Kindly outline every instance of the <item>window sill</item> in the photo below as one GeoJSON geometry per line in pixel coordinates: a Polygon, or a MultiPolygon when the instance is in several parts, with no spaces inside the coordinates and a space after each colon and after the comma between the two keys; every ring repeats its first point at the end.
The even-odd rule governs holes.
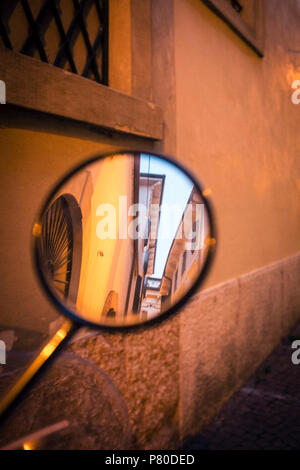
{"type": "Polygon", "coordinates": [[[0,79],[6,83],[6,103],[86,123],[102,128],[111,130],[130,135],[139,136],[153,140],[161,140],[163,136],[163,116],[161,108],[152,103],[125,94],[82,77],[16,52],[0,48],[0,79]]]}

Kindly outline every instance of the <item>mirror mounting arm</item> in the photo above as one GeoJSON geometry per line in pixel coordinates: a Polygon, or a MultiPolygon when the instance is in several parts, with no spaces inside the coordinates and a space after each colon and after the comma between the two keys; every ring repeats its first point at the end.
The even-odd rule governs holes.
{"type": "Polygon", "coordinates": [[[69,335],[77,329],[77,324],[70,319],[66,318],[59,329],[43,347],[36,358],[29,365],[19,379],[9,390],[0,402],[0,417],[2,417],[10,407],[19,395],[29,383],[35,375],[49,359],[57,349],[69,335]]]}

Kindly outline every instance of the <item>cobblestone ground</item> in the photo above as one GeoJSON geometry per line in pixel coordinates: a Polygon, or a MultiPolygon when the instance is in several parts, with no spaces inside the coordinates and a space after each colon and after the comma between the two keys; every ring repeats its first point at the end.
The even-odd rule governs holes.
{"type": "Polygon", "coordinates": [[[300,365],[294,365],[291,360],[292,353],[296,350],[291,348],[292,341],[300,339],[300,322],[263,363],[247,383],[230,399],[217,416],[202,433],[187,441],[183,449],[236,450],[258,450],[262,449],[291,450],[300,450],[300,365]]]}

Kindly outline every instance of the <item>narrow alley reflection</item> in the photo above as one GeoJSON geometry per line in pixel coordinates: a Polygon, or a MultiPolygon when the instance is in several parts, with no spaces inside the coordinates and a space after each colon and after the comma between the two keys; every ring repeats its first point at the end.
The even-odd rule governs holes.
{"type": "Polygon", "coordinates": [[[37,237],[39,262],[44,276],[54,295],[79,317],[94,323],[112,325],[132,324],[146,321],[161,314],[179,301],[196,281],[206,260],[210,238],[210,229],[205,204],[198,188],[189,176],[173,163],[161,157],[150,155],[128,153],[111,156],[94,161],[73,174],[59,189],[35,226],[34,230],[37,237]]]}

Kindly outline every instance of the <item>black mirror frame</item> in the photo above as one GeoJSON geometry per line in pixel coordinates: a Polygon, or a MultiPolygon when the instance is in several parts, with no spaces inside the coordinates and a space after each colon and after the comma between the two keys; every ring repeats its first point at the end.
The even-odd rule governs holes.
{"type": "Polygon", "coordinates": [[[37,216],[34,221],[33,226],[40,223],[41,216],[49,206],[55,195],[64,184],[75,174],[88,165],[93,163],[100,159],[129,153],[136,154],[144,154],[149,155],[163,159],[176,166],[192,180],[200,194],[205,205],[210,226],[210,237],[213,242],[209,244],[208,251],[204,265],[197,278],[191,287],[187,292],[177,303],[161,314],[148,320],[136,324],[120,325],[100,325],[81,318],[76,315],[59,301],[49,286],[46,280],[42,269],[40,265],[37,240],[39,238],[33,234],[32,239],[32,245],[33,265],[41,286],[48,296],[56,308],[75,323],[87,327],[95,328],[103,331],[120,333],[123,332],[142,330],[159,325],[179,311],[191,296],[195,293],[206,277],[212,265],[216,250],[216,228],[214,218],[214,212],[211,204],[203,194],[203,189],[195,176],[180,163],[170,156],[147,150],[131,150],[129,149],[96,155],[76,166],[63,177],[53,188],[50,193],[41,206],[37,216]]]}

